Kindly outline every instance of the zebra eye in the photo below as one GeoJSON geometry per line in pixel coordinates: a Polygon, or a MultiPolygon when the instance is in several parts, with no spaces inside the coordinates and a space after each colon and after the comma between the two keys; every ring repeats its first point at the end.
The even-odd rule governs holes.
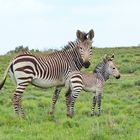
{"type": "Polygon", "coordinates": [[[84,48],[80,47],[80,51],[83,51],[83,49],[84,48]]]}

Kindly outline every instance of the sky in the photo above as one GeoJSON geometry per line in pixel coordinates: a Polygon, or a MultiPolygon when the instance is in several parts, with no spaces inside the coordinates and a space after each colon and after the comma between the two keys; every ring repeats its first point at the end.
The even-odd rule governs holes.
{"type": "Polygon", "coordinates": [[[93,46],[98,47],[110,47],[129,46],[136,45],[140,44],[140,0],[78,0],[0,0],[0,54],[4,54],[9,51],[15,49],[15,47],[22,45],[25,47],[27,46],[31,49],[47,50],[48,49],[59,49],[66,45],[68,41],[74,41],[76,38],[76,33],[77,29],[87,32],[91,29],[93,29],[95,33],[95,36],[93,40],[93,46]]]}

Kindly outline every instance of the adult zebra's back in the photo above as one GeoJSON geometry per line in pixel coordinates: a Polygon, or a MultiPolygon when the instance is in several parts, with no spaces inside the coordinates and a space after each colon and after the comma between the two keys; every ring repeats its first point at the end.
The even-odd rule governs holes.
{"type": "Polygon", "coordinates": [[[46,88],[54,86],[58,87],[59,86],[63,86],[68,76],[72,71],[79,70],[83,67],[88,68],[90,64],[90,60],[92,53],[92,40],[94,36],[94,34],[93,30],[91,30],[87,33],[82,32],[78,30],[77,31],[77,40],[74,42],[69,42],[68,44],[63,51],[60,51],[49,54],[34,55],[29,53],[23,54],[16,57],[9,65],[6,71],[5,72],[4,77],[1,83],[0,84],[0,89],[2,88],[5,82],[8,71],[10,71],[10,74],[12,78],[16,85],[16,90],[13,97],[13,103],[14,109],[17,114],[21,113],[22,117],[24,115],[21,103],[21,96],[25,89],[29,84],[30,83],[34,85],[42,88],[46,88]]]}

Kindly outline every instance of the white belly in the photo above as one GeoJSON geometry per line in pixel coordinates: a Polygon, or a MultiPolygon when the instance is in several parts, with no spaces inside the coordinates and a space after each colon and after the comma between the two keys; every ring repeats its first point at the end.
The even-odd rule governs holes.
{"type": "Polygon", "coordinates": [[[87,87],[83,87],[84,91],[89,92],[95,92],[96,91],[96,87],[92,86],[92,87],[85,86],[87,87]]]}
{"type": "Polygon", "coordinates": [[[44,88],[47,88],[55,86],[63,86],[64,84],[64,82],[59,80],[47,80],[37,79],[33,79],[32,82],[33,85],[44,88]]]}

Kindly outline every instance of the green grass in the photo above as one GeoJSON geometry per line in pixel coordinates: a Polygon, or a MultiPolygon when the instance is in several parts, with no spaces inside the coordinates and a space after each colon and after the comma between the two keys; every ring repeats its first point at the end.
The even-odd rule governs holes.
{"type": "MultiPolygon", "coordinates": [[[[140,140],[140,48],[120,48],[106,49],[108,48],[100,49],[93,49],[94,55],[93,53],[92,63],[89,69],[81,69],[84,71],[91,72],[95,66],[100,61],[102,56],[106,53],[115,53],[115,62],[121,73],[121,79],[117,80],[112,77],[106,82],[103,95],[102,102],[102,113],[100,117],[95,116],[91,118],[90,114],[93,94],[82,91],[77,99],[75,107],[75,114],[72,120],[66,117],[66,113],[65,98],[64,94],[66,89],[63,89],[56,106],[55,115],[53,118],[49,114],[51,103],[52,94],[54,90],[54,88],[46,90],[34,87],[30,85],[23,94],[22,103],[24,107],[26,115],[26,120],[17,117],[14,113],[11,99],[13,95],[15,88],[14,83],[13,85],[9,75],[3,89],[0,93],[0,140],[63,140],[129,140],[140,140]]],[[[13,56],[9,55],[0,56],[0,78],[2,78],[4,71],[8,65],[13,56]]]]}

